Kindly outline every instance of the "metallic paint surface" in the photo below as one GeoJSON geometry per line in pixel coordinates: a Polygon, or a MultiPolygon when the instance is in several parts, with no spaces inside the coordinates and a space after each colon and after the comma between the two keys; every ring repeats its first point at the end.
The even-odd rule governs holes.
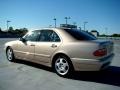
{"type": "MultiPolygon", "coordinates": [[[[80,41],[76,40],[66,32],[64,30],[57,28],[47,28],[47,29],[55,31],[57,33],[61,40],[60,42],[37,42],[39,41],[33,42],[29,41],[25,42],[25,43],[19,40],[9,42],[5,44],[5,48],[7,48],[9,46],[13,49],[14,53],[16,59],[21,59],[26,60],[37,63],[52,67],[52,62],[53,58],[56,54],[61,53],[67,55],[71,60],[73,64],[73,66],[75,70],[86,71],[96,71],[100,70],[101,66],[106,62],[113,60],[109,58],[108,58],[102,62],[100,62],[100,59],[104,59],[105,57],[109,56],[113,53],[113,49],[105,56],[101,57],[97,57],[93,55],[93,53],[94,51],[99,49],[99,48],[103,47],[103,44],[108,45],[110,44],[108,43],[101,43],[103,42],[99,40],[87,41],[80,41]],[[58,47],[52,47],[52,44],[56,45],[58,47]]],[[[113,47],[112,43],[110,47],[109,45],[109,48],[113,48],[113,47]]]]}

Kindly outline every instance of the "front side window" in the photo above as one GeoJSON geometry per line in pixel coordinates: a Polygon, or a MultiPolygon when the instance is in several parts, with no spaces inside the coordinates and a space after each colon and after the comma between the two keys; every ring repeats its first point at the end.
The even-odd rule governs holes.
{"type": "Polygon", "coordinates": [[[38,38],[40,34],[40,31],[30,31],[32,32],[28,32],[26,36],[24,37],[23,38],[28,41],[36,41],[38,38]]]}
{"type": "Polygon", "coordinates": [[[60,40],[59,36],[53,31],[51,30],[41,30],[40,33],[39,41],[50,42],[59,42],[60,40]]]}

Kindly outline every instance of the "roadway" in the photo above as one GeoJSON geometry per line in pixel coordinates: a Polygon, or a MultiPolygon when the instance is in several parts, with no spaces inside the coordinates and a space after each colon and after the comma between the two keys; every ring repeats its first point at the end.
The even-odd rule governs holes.
{"type": "Polygon", "coordinates": [[[120,90],[120,41],[118,40],[114,41],[115,45],[114,49],[115,55],[115,56],[111,65],[106,71],[94,72],[75,72],[71,77],[65,78],[60,77],[57,75],[49,68],[41,65],[35,64],[28,62],[19,61],[12,63],[8,61],[7,61],[4,50],[3,51],[5,42],[13,40],[15,40],[14,38],[12,39],[4,38],[0,38],[0,90],[120,90]]]}

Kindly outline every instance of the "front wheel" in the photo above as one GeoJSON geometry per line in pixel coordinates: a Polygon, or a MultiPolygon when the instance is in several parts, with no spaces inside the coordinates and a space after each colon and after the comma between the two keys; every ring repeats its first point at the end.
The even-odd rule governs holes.
{"type": "Polygon", "coordinates": [[[70,75],[72,73],[73,69],[71,61],[69,60],[70,59],[65,56],[62,55],[58,57],[54,60],[53,67],[54,71],[60,76],[64,77],[70,75]]]}
{"type": "Polygon", "coordinates": [[[12,48],[8,47],[6,51],[6,55],[8,60],[10,61],[14,61],[15,57],[14,59],[14,54],[12,48]]]}

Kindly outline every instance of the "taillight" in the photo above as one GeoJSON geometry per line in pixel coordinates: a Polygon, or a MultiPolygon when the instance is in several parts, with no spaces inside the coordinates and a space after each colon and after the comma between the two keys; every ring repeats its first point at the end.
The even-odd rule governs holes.
{"type": "Polygon", "coordinates": [[[107,54],[107,49],[103,48],[104,49],[99,49],[94,52],[93,55],[96,56],[103,56],[107,54]]]}

